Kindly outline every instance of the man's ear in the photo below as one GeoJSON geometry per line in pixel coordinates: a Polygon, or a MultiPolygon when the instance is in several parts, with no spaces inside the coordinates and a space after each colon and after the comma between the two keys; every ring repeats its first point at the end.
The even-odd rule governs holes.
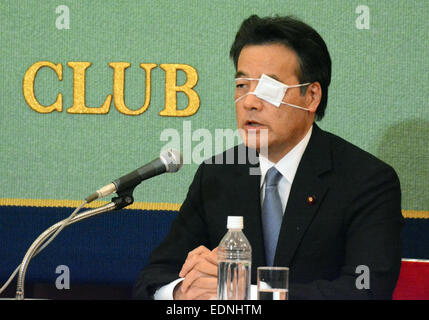
{"type": "Polygon", "coordinates": [[[312,82],[308,87],[306,93],[306,107],[311,113],[315,113],[321,101],[322,95],[322,90],[321,86],[319,82],[312,82]]]}

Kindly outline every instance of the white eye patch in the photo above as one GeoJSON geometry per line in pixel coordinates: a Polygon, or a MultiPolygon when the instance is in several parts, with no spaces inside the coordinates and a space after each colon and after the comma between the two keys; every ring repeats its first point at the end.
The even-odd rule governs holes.
{"type": "Polygon", "coordinates": [[[241,78],[241,80],[257,80],[258,84],[253,92],[248,92],[242,96],[237,99],[236,98],[236,102],[243,98],[248,94],[252,94],[263,100],[264,100],[277,107],[278,107],[282,104],[288,105],[293,107],[297,107],[301,109],[306,110],[304,108],[286,103],[282,101],[286,93],[288,88],[292,88],[304,86],[309,85],[309,83],[288,86],[264,74],[258,79],[252,78],[241,78]]]}
{"type": "Polygon", "coordinates": [[[270,103],[278,107],[283,99],[284,96],[288,88],[288,86],[264,74],[260,78],[257,86],[254,93],[258,98],[265,100],[270,103]]]}

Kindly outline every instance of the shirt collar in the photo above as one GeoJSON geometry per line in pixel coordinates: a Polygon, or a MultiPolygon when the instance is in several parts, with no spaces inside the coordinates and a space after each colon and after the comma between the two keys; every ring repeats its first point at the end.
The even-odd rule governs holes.
{"type": "Polygon", "coordinates": [[[265,176],[268,170],[273,166],[277,167],[276,168],[289,183],[292,184],[295,175],[299,164],[303,154],[307,146],[311,136],[313,126],[311,126],[307,133],[301,141],[281,159],[276,163],[272,162],[265,157],[259,154],[259,159],[261,174],[261,188],[263,185],[265,180],[265,176]]]}

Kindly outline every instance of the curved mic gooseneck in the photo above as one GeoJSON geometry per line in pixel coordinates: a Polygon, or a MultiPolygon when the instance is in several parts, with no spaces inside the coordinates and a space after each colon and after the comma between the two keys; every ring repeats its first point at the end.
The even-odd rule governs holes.
{"type": "Polygon", "coordinates": [[[27,251],[20,265],[17,283],[16,296],[17,300],[24,300],[24,283],[26,271],[30,262],[32,258],[38,254],[41,250],[37,251],[40,246],[55,232],[60,228],[66,227],[72,224],[99,214],[111,211],[116,209],[116,204],[113,202],[111,202],[101,207],[86,211],[74,217],[68,221],[65,219],[53,225],[43,232],[33,243],[27,251]]]}
{"type": "Polygon", "coordinates": [[[116,180],[112,183],[106,186],[87,198],[69,217],[53,225],[46,230],[35,240],[27,251],[19,267],[19,271],[17,283],[16,296],[17,300],[24,300],[24,285],[25,275],[29,264],[32,258],[42,251],[64,228],[71,224],[94,216],[103,213],[124,208],[134,202],[133,193],[134,189],[141,181],[166,172],[176,172],[183,166],[182,157],[179,151],[175,150],[168,150],[161,152],[160,158],[154,160],[150,163],[116,180]],[[111,202],[103,206],[85,212],[78,215],[79,210],[88,203],[115,192],[119,195],[113,198],[111,202]],[[104,192],[107,186],[108,192],[104,192]]]}

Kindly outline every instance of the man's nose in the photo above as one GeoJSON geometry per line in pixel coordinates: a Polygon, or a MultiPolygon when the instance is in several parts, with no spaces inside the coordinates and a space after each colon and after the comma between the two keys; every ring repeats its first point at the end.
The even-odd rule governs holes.
{"type": "Polygon", "coordinates": [[[243,99],[243,107],[248,110],[261,110],[263,106],[263,104],[262,100],[255,95],[253,93],[248,93],[243,99]]]}

